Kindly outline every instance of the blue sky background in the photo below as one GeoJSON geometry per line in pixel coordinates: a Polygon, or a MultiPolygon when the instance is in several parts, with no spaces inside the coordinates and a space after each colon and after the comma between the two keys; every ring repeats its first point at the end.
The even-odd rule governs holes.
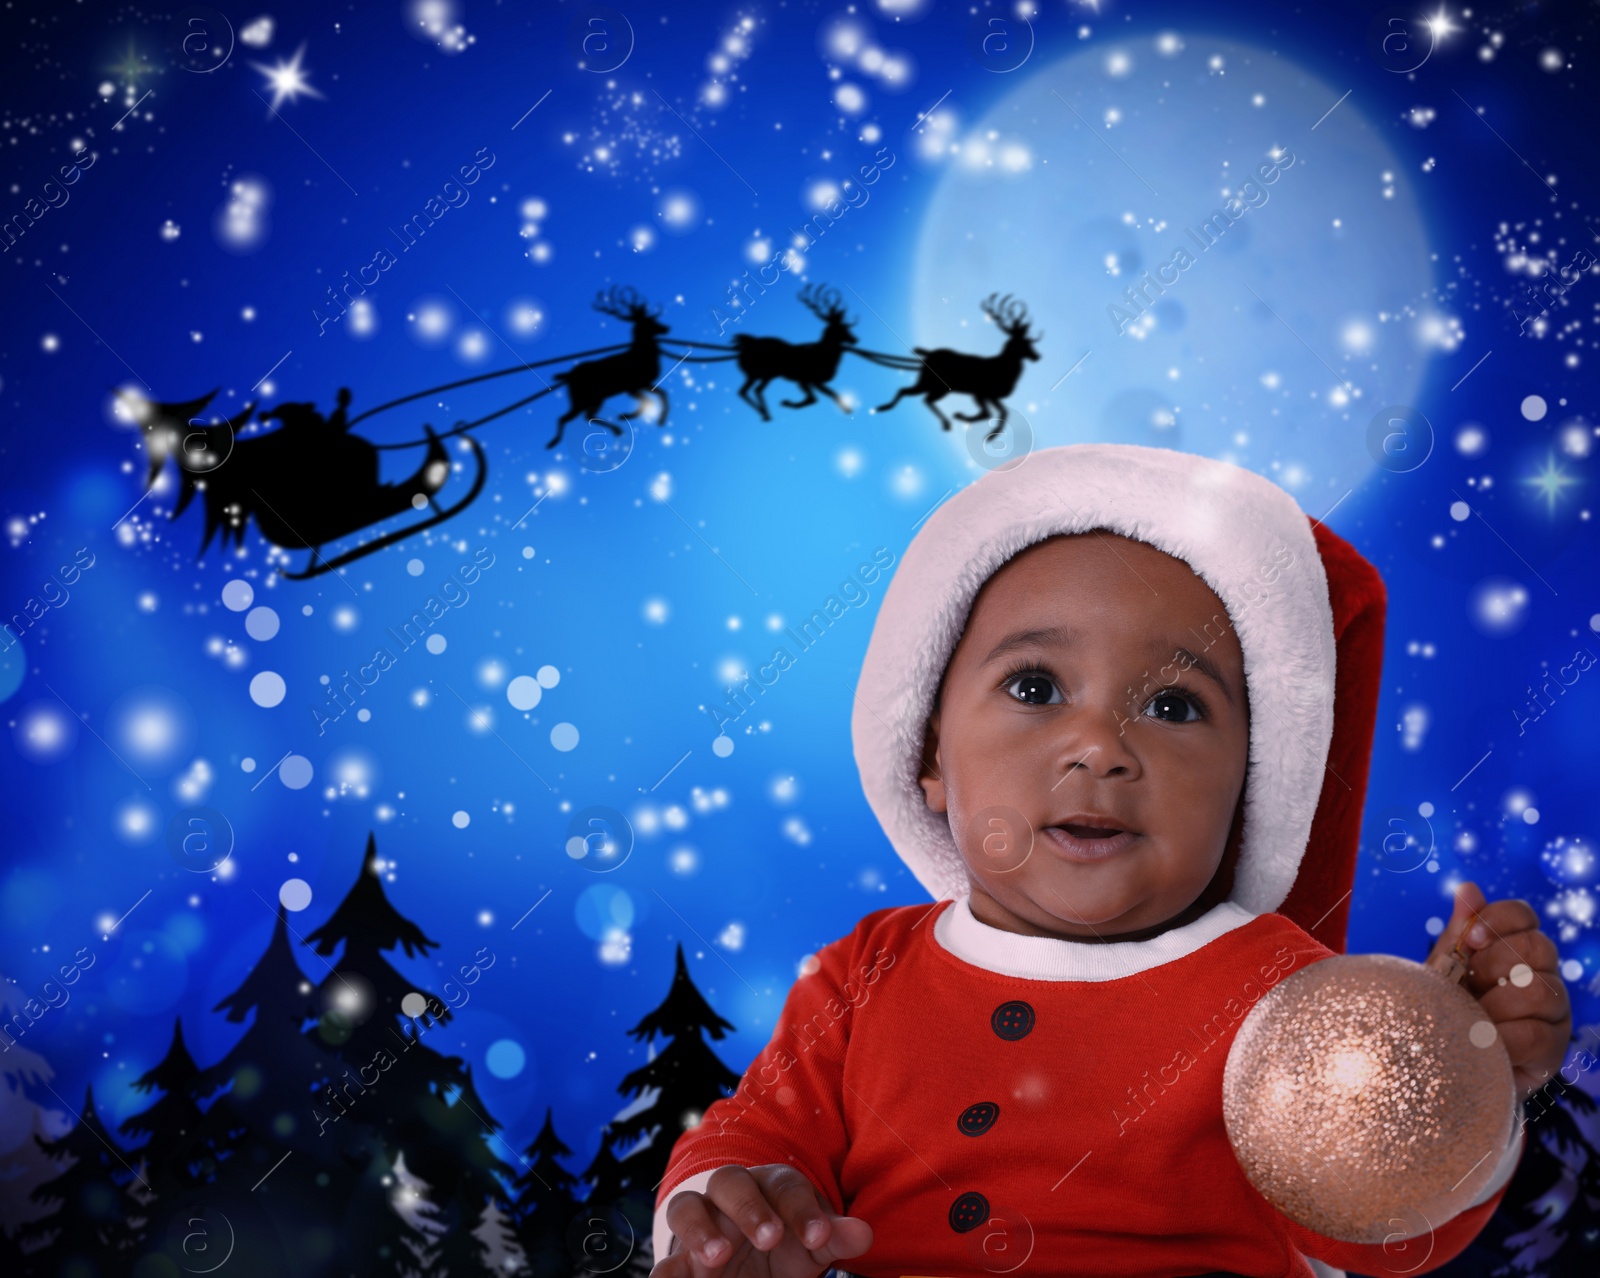
{"type": "MultiPolygon", "coordinates": [[[[0,970],[30,994],[80,946],[95,964],[29,1036],[73,1104],[90,1081],[111,1119],[144,1107],[127,1085],[161,1055],[177,1014],[202,1065],[219,1058],[239,1031],[210,1011],[265,946],[281,892],[305,936],[353,882],[369,830],[389,864],[389,896],[440,944],[433,959],[397,964],[433,990],[484,945],[497,957],[440,1045],[472,1061],[483,1098],[521,1148],[549,1104],[581,1167],[645,1050],[624,1033],[665,994],[680,940],[697,984],[737,1030],[717,1051],[737,1071],[763,1046],[801,961],[873,908],[925,900],[866,808],[850,750],[850,699],[882,581],[741,716],[722,755],[708,708],[880,548],[899,557],[922,517],[981,469],[916,400],[875,416],[903,375],[848,359],[835,383],[855,415],[823,403],[764,422],[735,397],[732,365],[686,363],[667,376],[668,424],[643,424],[621,467],[585,469],[581,430],[547,450],[561,395],[480,428],[490,478],[466,513],[331,576],[288,582],[252,526],[241,552],[199,549],[199,508],[170,523],[174,475],[146,496],[138,431],[114,411],[119,389],[176,402],[219,388],[217,409],[354,394],[352,413],[432,385],[621,340],[625,327],[590,308],[598,288],[631,284],[681,339],[716,340],[730,284],[776,254],[878,156],[881,176],[730,329],[810,340],[820,326],[792,297],[801,277],[838,286],[864,347],[999,349],[976,304],[989,290],[1021,295],[1046,333],[1011,402],[1039,445],[1119,438],[1228,455],[1279,480],[1380,567],[1391,591],[1384,684],[1349,947],[1421,957],[1459,879],[1535,903],[1559,943],[1579,1025],[1597,1020],[1593,779],[1600,670],[1575,673],[1574,654],[1600,651],[1594,527],[1593,339],[1600,278],[1582,273],[1528,332],[1509,308],[1529,279],[1600,245],[1585,133],[1593,12],[1478,5],[1438,41],[1371,38],[1365,11],[1054,0],[1032,15],[946,4],[589,6],[467,3],[433,32],[402,4],[227,9],[228,56],[183,51],[182,28],[130,5],[10,9],[0,141],[8,220],[84,147],[93,163],[5,252],[0,369],[0,598],[8,615],[45,608],[0,660],[8,830],[0,866],[0,970]],[[1115,333],[1105,310],[1275,144],[1304,157],[1223,248],[1188,272],[1141,336],[1115,333]],[[199,805],[225,817],[233,849],[221,873],[196,873],[170,852],[168,829],[199,805]],[[567,854],[572,828],[595,806],[627,817],[632,849],[620,866],[567,854]],[[388,636],[480,552],[481,576],[447,598],[438,653],[388,636]],[[313,705],[383,646],[397,659],[319,736],[313,705]],[[396,257],[355,309],[328,324],[327,293],[384,248],[396,257]],[[1397,402],[1417,413],[1400,454],[1367,447],[1375,411],[1397,402]],[[466,198],[403,252],[390,228],[462,190],[466,198]],[[1396,858],[1378,851],[1393,817],[1419,841],[1396,858]],[[282,677],[283,701],[262,706],[250,690],[265,672],[282,677]],[[92,564],[62,589],[45,583],[81,549],[92,564]],[[1549,675],[1569,684],[1537,715],[1528,700],[1549,675]],[[312,89],[272,100],[289,63],[312,89]],[[1051,89],[1072,114],[1018,106],[1051,89]],[[452,194],[444,184],[477,159],[481,178],[452,194]]],[[[394,444],[533,393],[531,372],[373,416],[356,433],[394,444]]],[[[417,465],[416,450],[383,454],[386,479],[417,465]]]]}

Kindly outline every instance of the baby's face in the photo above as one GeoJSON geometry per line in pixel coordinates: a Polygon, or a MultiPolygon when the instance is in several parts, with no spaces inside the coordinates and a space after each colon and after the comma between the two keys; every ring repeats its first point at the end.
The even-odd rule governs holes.
{"type": "Polygon", "coordinates": [[[981,920],[1014,932],[1088,940],[1121,938],[1174,923],[1206,891],[1229,844],[1248,761],[1248,717],[1242,653],[1223,604],[1188,565],[1142,542],[1099,532],[1050,539],[1021,552],[983,585],[943,679],[938,709],[929,719],[922,784],[930,809],[945,813],[973,883],[971,908],[981,920]]]}

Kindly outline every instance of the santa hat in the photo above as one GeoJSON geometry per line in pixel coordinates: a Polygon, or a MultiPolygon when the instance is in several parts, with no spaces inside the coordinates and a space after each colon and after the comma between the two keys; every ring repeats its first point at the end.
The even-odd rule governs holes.
{"type": "Polygon", "coordinates": [[[1176,451],[1121,444],[1083,444],[1040,449],[1011,468],[993,470],[939,507],[909,544],[885,592],[862,667],[852,719],[854,751],[866,797],[898,854],[935,899],[962,895],[971,885],[945,815],[930,810],[918,781],[927,723],[938,687],[980,587],[1012,556],[1049,536],[1103,529],[1142,541],[1186,562],[1225,604],[1242,649],[1251,715],[1243,831],[1229,899],[1254,913],[1281,912],[1335,952],[1343,952],[1379,688],[1385,592],[1377,571],[1346,542],[1302,513],[1290,494],[1261,476],[1228,463],[1176,451]]]}

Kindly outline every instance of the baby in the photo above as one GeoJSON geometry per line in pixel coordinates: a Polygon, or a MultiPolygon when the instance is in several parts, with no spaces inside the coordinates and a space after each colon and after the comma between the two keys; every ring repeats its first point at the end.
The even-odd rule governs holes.
{"type": "MultiPolygon", "coordinates": [[[[1222,1121],[1222,1072],[1235,1032],[1255,1001],[1283,978],[1342,949],[1379,686],[1384,591],[1374,569],[1264,477],[1195,455],[1117,444],[1048,448],[976,482],[939,508],[913,540],[885,595],[860,676],[852,733],[865,793],[894,847],[936,903],[876,910],[806,963],[764,1048],[732,1096],[715,1101],[677,1140],[656,1197],[654,1278],[751,1275],[813,1278],[838,1262],[874,1278],[1010,1272],[1101,1277],[1428,1272],[1465,1249],[1498,1205],[1523,1149],[1519,1123],[1505,1149],[1462,1151],[1462,1172],[1493,1168],[1473,1202],[1448,1222],[1410,1221],[1385,1245],[1336,1242],[1282,1216],[1244,1177],[1222,1121]]],[[[1526,901],[1486,902],[1474,884],[1463,884],[1430,962],[1458,947],[1471,958],[1465,984],[1500,1030],[1523,1098],[1562,1064],[1572,1019],[1554,948],[1526,901]],[[1505,981],[1516,963],[1532,968],[1533,982],[1505,981]]]]}

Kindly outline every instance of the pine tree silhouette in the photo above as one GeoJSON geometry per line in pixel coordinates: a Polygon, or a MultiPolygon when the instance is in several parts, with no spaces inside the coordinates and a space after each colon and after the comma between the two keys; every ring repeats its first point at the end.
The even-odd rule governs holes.
{"type": "Polygon", "coordinates": [[[620,1161],[630,1181],[618,1204],[638,1236],[639,1261],[643,1264],[650,1247],[655,1192],[665,1174],[673,1146],[684,1131],[696,1125],[711,1102],[732,1094],[741,1079],[711,1051],[702,1034],[720,1040],[735,1027],[713,1011],[688,975],[682,945],[678,944],[674,977],[665,999],[627,1032],[649,1043],[658,1032],[668,1040],[664,1048],[643,1066],[625,1075],[617,1089],[625,1095],[637,1097],[644,1106],[612,1122],[616,1141],[640,1140],[620,1161]]]}
{"type": "Polygon", "coordinates": [[[3,1225],[0,1225],[0,1273],[11,1275],[21,1275],[32,1272],[30,1258],[24,1250],[19,1239],[12,1236],[3,1225]]]}
{"type": "Polygon", "coordinates": [[[235,1225],[256,1218],[262,1223],[247,1253],[229,1258],[229,1275],[239,1278],[240,1263],[253,1261],[265,1272],[318,1273],[334,1256],[342,1222],[342,1208],[354,1191],[359,1171],[345,1159],[350,1129],[320,1139],[311,1104],[329,1076],[335,1057],[319,1048],[305,1029],[319,1010],[314,989],[294,959],[285,909],[280,904],[268,945],[236,989],[213,1007],[233,1023],[251,1022],[222,1059],[198,1072],[193,1085],[198,1094],[216,1093],[204,1115],[204,1133],[214,1152],[220,1154],[216,1185],[207,1187],[204,1204],[235,1225]],[[286,1175],[274,1174],[292,1153],[286,1175]]]}
{"type": "Polygon", "coordinates": [[[580,1207],[574,1192],[580,1182],[558,1161],[562,1157],[570,1157],[573,1151],[555,1133],[552,1108],[547,1105],[546,1120],[536,1138],[524,1149],[524,1169],[512,1183],[517,1195],[513,1204],[517,1236],[527,1260],[527,1273],[533,1278],[563,1278],[577,1268],[568,1243],[569,1231],[580,1207]]]}
{"type": "Polygon", "coordinates": [[[280,904],[268,946],[239,987],[212,1009],[227,1012],[227,1020],[237,1023],[256,1013],[249,1027],[223,1059],[201,1072],[200,1085],[227,1089],[217,1100],[225,1119],[244,1126],[252,1135],[249,1168],[257,1175],[265,1172],[286,1148],[319,1155],[326,1153],[328,1142],[311,1119],[311,1104],[329,1083],[335,1059],[306,1028],[317,1019],[320,1010],[315,988],[299,968],[290,944],[286,910],[280,904]]]}
{"type": "Polygon", "coordinates": [[[139,1140],[133,1150],[145,1160],[144,1178],[158,1198],[175,1189],[187,1190],[214,1177],[217,1159],[207,1138],[205,1118],[199,1101],[210,1093],[199,1088],[200,1073],[183,1039],[181,1019],[175,1019],[172,1041],[163,1060],[132,1083],[134,1089],[146,1094],[159,1089],[162,1095],[146,1109],[129,1117],[118,1127],[122,1135],[139,1140]]]}
{"type": "Polygon", "coordinates": [[[483,1249],[489,1269],[497,1275],[526,1275],[528,1271],[527,1263],[517,1238],[515,1225],[505,1204],[500,1201],[492,1201],[486,1207],[474,1235],[483,1249]]]}
{"type": "Polygon", "coordinates": [[[196,1214],[202,1190],[209,1191],[218,1173],[219,1161],[227,1156],[226,1138],[235,1133],[220,1134],[200,1103],[215,1089],[205,1084],[183,1038],[181,1019],[175,1019],[173,1036],[165,1057],[131,1084],[136,1091],[162,1093],[146,1109],[127,1118],[117,1130],[137,1142],[129,1153],[137,1173],[127,1186],[127,1195],[136,1205],[139,1250],[143,1253],[166,1252],[174,1259],[183,1257],[183,1239],[189,1236],[204,1237],[204,1216],[196,1214]],[[201,1223],[198,1230],[191,1229],[190,1220],[201,1223]]]}
{"type": "Polygon", "coordinates": [[[632,1178],[623,1162],[618,1160],[613,1150],[614,1135],[609,1123],[602,1128],[599,1148],[589,1164],[580,1175],[580,1182],[588,1187],[586,1203],[612,1203],[623,1197],[632,1185],[632,1178]]]}
{"type": "Polygon", "coordinates": [[[415,1229],[402,1220],[386,1221],[371,1199],[375,1181],[382,1186],[384,1163],[392,1168],[403,1158],[406,1170],[425,1186],[434,1219],[447,1230],[438,1240],[437,1259],[456,1278],[485,1274],[481,1249],[471,1237],[488,1203],[504,1196],[498,1178],[512,1171],[486,1144],[499,1125],[477,1094],[463,1062],[422,1041],[424,1033],[453,1019],[452,1010],[397,971],[383,954],[403,947],[408,957],[423,956],[438,944],[394,908],[383,889],[383,864],[370,833],[361,872],[331,917],[305,939],[324,957],[340,951],[336,965],[318,989],[322,1011],[315,1035],[340,1059],[341,1067],[318,1099],[319,1126],[356,1122],[373,1133],[363,1183],[353,1210],[376,1238],[342,1230],[346,1248],[340,1267],[354,1273],[391,1273],[416,1243],[415,1229]]]}
{"type": "Polygon", "coordinates": [[[1600,1270],[1600,1158],[1592,1146],[1577,1174],[1577,1183],[1573,1202],[1561,1219],[1556,1231],[1562,1239],[1559,1259],[1566,1272],[1573,1274],[1593,1275],[1600,1270]]]}
{"type": "MultiPolygon", "coordinates": [[[[35,1098],[37,1089],[46,1089],[55,1072],[43,1056],[7,1036],[0,1046],[0,1273],[23,1272],[12,1257],[23,1255],[21,1227],[48,1213],[44,1204],[30,1198],[34,1188],[58,1175],[59,1169],[33,1137],[43,1133],[44,1111],[35,1098]]],[[[0,974],[0,1026],[21,1010],[22,998],[12,981],[0,974]]]]}
{"type": "Polygon", "coordinates": [[[1577,1183],[1571,1204],[1548,1231],[1560,1241],[1559,1262],[1566,1272],[1593,1274],[1600,1265],[1600,1151],[1586,1137],[1576,1118],[1577,1113],[1593,1119],[1598,1108],[1594,1099],[1576,1085],[1563,1089],[1554,1111],[1550,1115],[1552,1122],[1550,1134],[1567,1166],[1574,1168],[1577,1183]]]}
{"type": "Polygon", "coordinates": [[[582,1257],[581,1264],[587,1272],[599,1275],[629,1275],[648,1271],[648,1230],[642,1238],[636,1221],[642,1221],[644,1207],[654,1208],[648,1194],[634,1187],[626,1165],[613,1152],[614,1137],[610,1123],[601,1128],[599,1149],[579,1178],[589,1188],[578,1218],[582,1223],[569,1233],[569,1251],[577,1251],[582,1257]]]}
{"type": "Polygon", "coordinates": [[[647,1107],[613,1122],[615,1140],[621,1143],[642,1135],[647,1139],[624,1157],[634,1186],[653,1194],[666,1169],[673,1144],[683,1131],[697,1124],[705,1109],[715,1100],[733,1093],[740,1078],[717,1058],[701,1036],[706,1032],[719,1041],[735,1027],[712,1010],[688,974],[681,943],[678,943],[674,978],[666,998],[627,1032],[649,1043],[658,1032],[669,1042],[648,1064],[625,1075],[617,1090],[630,1097],[653,1089],[647,1107]]]}
{"type": "Polygon", "coordinates": [[[513,1169],[495,1154],[483,1136],[491,1136],[501,1126],[477,1094],[470,1067],[462,1067],[458,1057],[446,1059],[461,1070],[463,1082],[445,1097],[423,1096],[421,1105],[435,1111],[432,1121],[444,1139],[431,1153],[435,1179],[429,1181],[430,1199],[439,1209],[439,1217],[446,1230],[440,1242],[438,1260],[452,1278],[489,1278],[493,1275],[484,1246],[476,1236],[488,1207],[505,1202],[506,1192],[498,1176],[509,1178],[513,1169]]]}
{"type": "MultiPolygon", "coordinates": [[[[343,961],[349,961],[355,954],[376,960],[381,952],[403,945],[409,958],[438,947],[438,942],[429,939],[418,926],[403,917],[388,900],[382,885],[382,863],[377,854],[375,836],[369,832],[361,873],[332,916],[305,939],[323,956],[331,955],[342,940],[348,947],[343,961]]],[[[387,991],[395,994],[395,1009],[398,1014],[400,999],[413,988],[411,984],[379,960],[392,978],[387,991]]],[[[440,1020],[449,1020],[447,1012],[440,1020]]]]}
{"type": "Polygon", "coordinates": [[[1471,1278],[1479,1272],[1499,1278],[1540,1274],[1561,1278],[1568,1274],[1592,1275],[1600,1264],[1600,1153],[1587,1139],[1576,1116],[1593,1117],[1599,1107],[1586,1092],[1558,1076],[1524,1101],[1525,1149],[1501,1205],[1472,1246],[1440,1271],[1454,1278],[1471,1278]],[[1479,1249],[1494,1262],[1492,1267],[1472,1263],[1469,1253],[1479,1249]]]}
{"type": "Polygon", "coordinates": [[[251,1022],[224,1058],[200,1072],[199,1086],[221,1089],[206,1114],[211,1142],[230,1151],[220,1170],[232,1200],[247,1194],[275,1220],[296,1272],[314,1272],[333,1257],[341,1226],[341,1207],[353,1193],[362,1167],[364,1134],[353,1124],[343,1124],[321,1135],[312,1107],[332,1076],[336,1055],[322,1047],[307,1026],[318,1018],[316,990],[299,967],[291,947],[286,911],[280,904],[268,945],[239,986],[214,1006],[232,1022],[251,1022]],[[291,1174],[280,1178],[273,1170],[292,1153],[291,1174]]]}
{"type": "Polygon", "coordinates": [[[34,1201],[59,1204],[55,1211],[24,1228],[25,1239],[47,1241],[30,1258],[35,1272],[54,1275],[70,1262],[87,1267],[86,1273],[106,1278],[128,1272],[134,1252],[137,1222],[125,1188],[136,1177],[97,1115],[91,1086],[87,1087],[83,1108],[75,1125],[59,1139],[36,1138],[41,1149],[61,1167],[58,1175],[33,1190],[34,1201]]]}
{"type": "Polygon", "coordinates": [[[320,1272],[359,1275],[363,1278],[406,1278],[433,1273],[432,1263],[437,1253],[437,1210],[422,1193],[427,1186],[408,1172],[403,1155],[391,1161],[375,1140],[373,1150],[354,1188],[345,1200],[340,1242],[343,1248],[336,1266],[320,1272]]]}

